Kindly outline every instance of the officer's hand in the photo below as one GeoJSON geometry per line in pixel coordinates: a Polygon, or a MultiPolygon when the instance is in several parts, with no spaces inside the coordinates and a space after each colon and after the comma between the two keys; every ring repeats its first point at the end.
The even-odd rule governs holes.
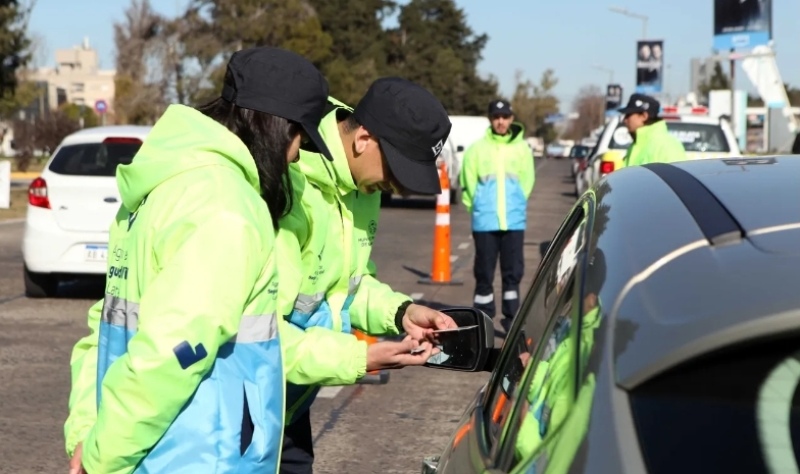
{"type": "Polygon", "coordinates": [[[82,466],[82,443],[78,443],[70,460],[69,465],[69,474],[86,474],[86,472],[82,466]]]}
{"type": "Polygon", "coordinates": [[[440,351],[428,342],[420,343],[411,336],[407,336],[402,342],[379,342],[368,346],[367,355],[367,371],[401,368],[405,366],[418,366],[422,365],[433,355],[440,351]],[[411,351],[419,351],[412,354],[411,351]]]}
{"type": "Polygon", "coordinates": [[[427,307],[415,304],[411,304],[407,308],[402,321],[403,327],[406,333],[415,339],[420,341],[427,340],[433,341],[433,330],[457,328],[458,327],[454,320],[449,316],[445,314],[427,307]]]}

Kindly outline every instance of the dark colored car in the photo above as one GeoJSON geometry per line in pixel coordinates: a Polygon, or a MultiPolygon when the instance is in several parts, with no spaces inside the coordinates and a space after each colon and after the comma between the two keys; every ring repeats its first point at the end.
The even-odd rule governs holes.
{"type": "MultiPolygon", "coordinates": [[[[484,335],[492,329],[480,315],[462,318],[456,323],[478,325],[479,332],[469,338],[471,361],[458,360],[459,370],[491,370],[491,378],[470,404],[442,455],[424,460],[423,474],[518,473],[637,473],[796,472],[800,443],[800,190],[800,157],[700,160],[626,168],[610,175],[580,198],[554,237],[500,351],[484,335]]],[[[448,361],[433,361],[430,365],[448,369],[448,361]]]]}
{"type": "Polygon", "coordinates": [[[571,166],[571,176],[574,178],[580,170],[582,170],[585,165],[587,159],[592,148],[584,145],[574,145],[570,150],[569,157],[572,161],[571,166]]]}

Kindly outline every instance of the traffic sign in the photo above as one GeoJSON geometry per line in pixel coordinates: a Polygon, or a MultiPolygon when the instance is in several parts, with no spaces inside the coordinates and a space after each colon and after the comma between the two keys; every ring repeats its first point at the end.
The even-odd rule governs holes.
{"type": "Polygon", "coordinates": [[[107,108],[107,104],[105,100],[100,99],[95,102],[94,106],[95,110],[97,113],[102,114],[106,112],[107,108]]]}

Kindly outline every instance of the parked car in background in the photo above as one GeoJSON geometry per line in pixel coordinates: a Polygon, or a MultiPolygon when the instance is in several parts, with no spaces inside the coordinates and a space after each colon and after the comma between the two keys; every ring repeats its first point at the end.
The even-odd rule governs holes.
{"type": "Polygon", "coordinates": [[[47,162],[42,173],[29,186],[29,202],[26,216],[22,247],[25,291],[28,297],[47,297],[55,295],[60,281],[87,275],[105,275],[108,250],[109,228],[121,204],[115,177],[117,165],[130,163],[151,128],[143,126],[107,126],[83,129],[64,138],[47,162]]]}
{"type": "Polygon", "coordinates": [[[531,149],[532,152],[535,157],[543,157],[545,152],[544,143],[543,139],[540,137],[528,137],[525,139],[531,149]]]}
{"type": "Polygon", "coordinates": [[[571,176],[574,178],[580,170],[582,170],[585,165],[585,161],[591,149],[589,146],[581,145],[574,145],[570,150],[569,157],[571,160],[571,176]]]}
{"type": "MultiPolygon", "coordinates": [[[[724,119],[714,119],[708,115],[708,109],[704,107],[665,107],[661,115],[665,121],[669,132],[684,144],[689,160],[718,158],[723,157],[739,157],[741,153],[734,133],[728,121],[724,119]]],[[[625,154],[633,139],[622,121],[622,116],[616,116],[608,122],[598,142],[598,148],[591,158],[585,170],[579,178],[583,189],[590,187],[602,177],[620,168],[625,154]]]]}
{"type": "Polygon", "coordinates": [[[500,350],[493,348],[492,324],[479,314],[454,317],[461,330],[440,343],[443,355],[430,360],[428,366],[463,371],[491,371],[491,377],[471,401],[441,454],[424,460],[423,474],[529,473],[567,474],[609,473],[700,474],[723,472],[775,473],[796,467],[796,434],[800,429],[800,291],[800,207],[796,202],[800,157],[698,159],[672,164],[655,163],[616,171],[580,198],[554,237],[500,350]]]}

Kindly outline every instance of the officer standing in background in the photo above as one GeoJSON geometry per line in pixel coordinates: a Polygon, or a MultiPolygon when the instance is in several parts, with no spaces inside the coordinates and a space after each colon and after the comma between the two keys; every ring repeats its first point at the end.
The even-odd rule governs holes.
{"type": "Polygon", "coordinates": [[[473,306],[493,317],[496,311],[493,286],[494,274],[499,254],[502,279],[502,301],[503,327],[508,328],[519,307],[519,285],[524,272],[524,233],[526,226],[527,201],[532,191],[535,179],[534,160],[530,149],[524,140],[524,128],[521,123],[515,122],[510,103],[504,100],[494,100],[489,104],[488,113],[491,124],[484,137],[472,145],[465,153],[460,174],[460,183],[463,190],[463,202],[472,215],[472,227],[475,246],[474,274],[476,281],[473,306]]]}

